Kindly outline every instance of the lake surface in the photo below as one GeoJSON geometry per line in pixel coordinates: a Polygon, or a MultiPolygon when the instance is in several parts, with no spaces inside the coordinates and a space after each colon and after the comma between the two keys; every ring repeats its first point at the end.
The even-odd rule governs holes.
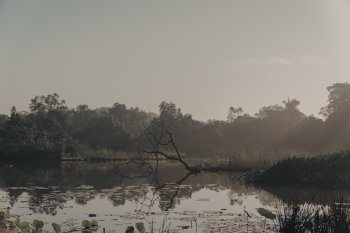
{"type": "MultiPolygon", "coordinates": [[[[0,207],[3,211],[9,206],[11,214],[18,215],[22,220],[29,221],[40,219],[46,222],[47,230],[52,231],[50,227],[53,222],[62,224],[63,230],[67,231],[72,230],[81,231],[81,221],[97,219],[100,226],[97,232],[103,232],[103,227],[107,233],[118,232],[125,232],[127,227],[142,222],[148,231],[153,227],[156,231],[164,225],[173,232],[247,232],[247,216],[244,209],[252,216],[248,220],[248,232],[262,232],[264,225],[264,219],[257,213],[256,209],[262,207],[276,212],[284,203],[294,201],[301,203],[317,203],[326,204],[337,199],[342,195],[345,199],[349,199],[349,193],[334,191],[307,190],[290,187],[271,187],[264,190],[246,186],[242,179],[243,173],[201,173],[197,175],[188,175],[181,165],[175,163],[161,162],[158,168],[157,176],[149,176],[149,169],[135,165],[119,166],[110,162],[98,163],[76,162],[63,162],[59,163],[44,163],[1,165],[0,170],[0,207]],[[97,216],[89,217],[89,213],[97,216]]],[[[274,224],[271,220],[266,222],[267,233],[272,230],[274,224]]]]}

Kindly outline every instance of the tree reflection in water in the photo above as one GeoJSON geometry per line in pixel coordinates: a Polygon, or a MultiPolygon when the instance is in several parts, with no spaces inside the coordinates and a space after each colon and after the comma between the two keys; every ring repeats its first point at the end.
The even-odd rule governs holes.
{"type": "Polygon", "coordinates": [[[69,200],[74,200],[77,205],[84,205],[97,197],[103,198],[104,197],[111,201],[114,206],[124,205],[127,200],[136,202],[145,208],[146,206],[150,207],[156,203],[159,203],[159,208],[163,210],[168,210],[172,208],[182,199],[191,197],[192,193],[201,189],[203,185],[217,183],[218,185],[227,186],[231,182],[225,176],[202,174],[193,176],[191,172],[187,172],[182,166],[175,163],[163,162],[159,161],[159,167],[155,176],[144,176],[148,172],[147,168],[137,166],[131,164],[121,167],[111,163],[64,162],[58,163],[37,162],[33,164],[28,163],[24,164],[17,164],[13,166],[2,166],[0,169],[0,178],[1,190],[6,191],[11,207],[17,202],[22,200],[18,200],[23,194],[28,196],[28,203],[29,209],[36,213],[42,213],[52,215],[56,215],[56,208],[63,208],[64,204],[69,200]],[[130,177],[121,174],[126,171],[130,177]]]}
{"type": "Polygon", "coordinates": [[[191,198],[193,193],[205,188],[218,191],[228,189],[228,197],[231,201],[231,205],[241,205],[243,195],[259,194],[259,200],[265,205],[272,205],[277,200],[273,196],[284,202],[290,202],[291,195],[301,203],[305,202],[326,204],[337,199],[341,194],[347,201],[350,196],[348,192],[310,190],[287,187],[281,188],[266,188],[269,192],[260,191],[252,187],[247,187],[236,178],[242,174],[230,174],[224,173],[220,174],[204,173],[193,175],[176,163],[160,162],[156,178],[152,176],[143,176],[148,170],[130,164],[126,167],[118,167],[114,164],[108,163],[67,162],[57,163],[35,163],[17,164],[13,166],[1,165],[0,170],[0,190],[6,192],[6,197],[2,197],[2,201],[12,206],[26,200],[28,207],[34,213],[41,213],[55,216],[57,209],[61,209],[69,201],[73,201],[78,205],[84,205],[97,198],[105,198],[111,202],[113,206],[123,206],[128,200],[137,203],[138,210],[149,212],[155,204],[162,210],[166,211],[174,208],[181,200],[191,198]],[[127,170],[130,176],[137,177],[131,179],[117,174],[127,170]]]}

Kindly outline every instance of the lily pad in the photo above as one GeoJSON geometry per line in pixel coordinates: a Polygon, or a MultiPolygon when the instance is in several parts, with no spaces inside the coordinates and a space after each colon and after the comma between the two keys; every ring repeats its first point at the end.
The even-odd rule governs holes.
{"type": "Polygon", "coordinates": [[[61,233],[61,226],[59,224],[53,223],[52,222],[52,226],[55,232],[56,233],[61,233]]]}
{"type": "Polygon", "coordinates": [[[146,231],[143,223],[141,222],[137,223],[135,224],[137,225],[135,225],[137,229],[140,233],[145,233],[146,231]]]}
{"type": "Polygon", "coordinates": [[[268,219],[271,219],[272,220],[276,218],[276,215],[274,214],[270,211],[264,208],[258,208],[257,211],[260,215],[268,219]]]}

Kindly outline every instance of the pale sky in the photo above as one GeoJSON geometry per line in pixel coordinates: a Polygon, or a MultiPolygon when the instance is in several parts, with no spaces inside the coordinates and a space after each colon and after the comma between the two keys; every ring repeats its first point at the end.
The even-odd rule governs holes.
{"type": "Polygon", "coordinates": [[[80,0],[68,1],[0,0],[0,113],[8,113],[11,106],[15,105],[18,110],[27,110],[30,99],[34,96],[56,92],[72,107],[84,103],[91,107],[110,106],[117,101],[131,107],[139,106],[142,110],[157,112],[159,103],[163,100],[175,102],[186,113],[191,113],[196,120],[225,119],[229,106],[241,106],[247,113],[256,113],[260,107],[280,103],[289,97],[301,100],[301,110],[308,114],[317,114],[320,108],[326,104],[327,96],[326,87],[336,82],[350,82],[350,0],[236,0],[224,1],[218,0],[134,1],[80,0]]]}

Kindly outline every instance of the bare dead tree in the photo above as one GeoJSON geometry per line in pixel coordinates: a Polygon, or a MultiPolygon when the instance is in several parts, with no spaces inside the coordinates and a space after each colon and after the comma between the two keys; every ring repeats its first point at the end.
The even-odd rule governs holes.
{"type": "Polygon", "coordinates": [[[120,177],[131,179],[144,178],[152,176],[151,184],[159,186],[158,181],[158,170],[159,160],[176,161],[183,165],[186,170],[188,170],[189,174],[196,174],[201,172],[201,168],[197,166],[190,166],[183,158],[177,145],[173,135],[168,129],[164,129],[163,124],[159,121],[154,121],[151,125],[144,130],[144,131],[139,137],[147,140],[148,144],[148,148],[143,150],[143,153],[139,154],[139,157],[116,163],[115,164],[118,168],[117,172],[120,177]],[[132,175],[128,174],[128,166],[136,166],[142,170],[148,171],[142,174],[132,175]],[[151,160],[152,158],[155,162],[155,164],[151,160]]]}
{"type": "Polygon", "coordinates": [[[162,126],[160,128],[158,134],[155,130],[155,126],[151,125],[143,134],[147,139],[151,147],[151,150],[143,150],[144,154],[153,155],[156,160],[158,166],[159,157],[164,159],[172,161],[176,161],[182,164],[189,172],[194,173],[198,173],[201,171],[200,167],[195,166],[191,166],[183,160],[181,154],[173,136],[171,132],[167,129],[164,130],[162,126]],[[173,152],[173,154],[170,153],[173,152]]]}
{"type": "Polygon", "coordinates": [[[200,167],[190,166],[182,157],[173,135],[168,129],[164,129],[161,123],[157,122],[145,129],[143,133],[140,137],[144,137],[147,141],[149,145],[148,149],[143,150],[143,153],[136,158],[114,164],[118,167],[119,176],[129,179],[145,178],[153,175],[152,181],[149,183],[155,187],[155,189],[151,198],[145,194],[138,202],[142,208],[147,208],[149,213],[157,200],[162,199],[165,204],[164,208],[168,210],[174,206],[176,198],[179,193],[181,184],[189,177],[200,172],[201,171],[200,167]],[[183,165],[186,170],[189,170],[184,177],[174,183],[168,184],[170,183],[158,184],[158,164],[161,159],[172,161],[176,161],[183,165]],[[136,166],[140,168],[146,169],[146,173],[137,175],[123,174],[121,170],[128,171],[129,166],[136,166]],[[152,157],[155,161],[155,164],[150,160],[152,157]],[[169,193],[169,187],[174,188],[169,193]]]}

